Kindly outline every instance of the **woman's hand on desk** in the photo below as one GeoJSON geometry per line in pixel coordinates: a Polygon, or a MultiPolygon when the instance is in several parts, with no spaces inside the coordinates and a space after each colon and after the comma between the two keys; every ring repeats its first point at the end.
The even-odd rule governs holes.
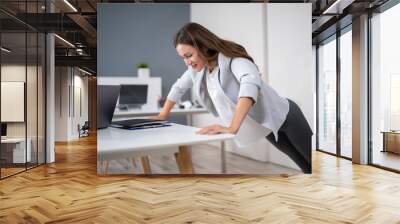
{"type": "Polygon", "coordinates": [[[166,120],[166,117],[158,115],[157,116],[153,116],[149,117],[149,119],[160,120],[166,120]]]}
{"type": "Polygon", "coordinates": [[[236,134],[237,130],[234,130],[231,128],[224,127],[220,125],[216,124],[202,128],[198,131],[197,130],[196,134],[207,135],[212,135],[224,133],[236,134]]]}
{"type": "Polygon", "coordinates": [[[157,114],[159,115],[149,117],[150,119],[161,120],[166,120],[168,116],[161,112],[162,113],[157,114]]]}

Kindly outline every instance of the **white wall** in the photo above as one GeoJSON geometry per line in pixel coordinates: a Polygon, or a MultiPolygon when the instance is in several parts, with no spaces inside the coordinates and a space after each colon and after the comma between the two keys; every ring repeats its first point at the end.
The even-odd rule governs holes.
{"type": "Polygon", "coordinates": [[[70,80],[68,74],[68,67],[56,67],[55,70],[55,128],[55,141],[68,141],[68,117],[69,115],[68,110],[69,104],[68,87],[70,80]]]}
{"type": "MultiPolygon", "coordinates": [[[[290,4],[267,4],[267,15],[266,19],[267,35],[267,54],[266,59],[269,84],[283,96],[291,99],[298,104],[305,115],[311,127],[314,128],[314,112],[315,76],[312,67],[312,44],[311,3],[292,3],[290,4]]],[[[286,159],[286,155],[277,150],[271,150],[270,158],[273,158],[275,162],[281,163],[285,163],[286,159]]]]}
{"type": "Polygon", "coordinates": [[[71,102],[71,106],[75,104],[74,109],[73,107],[72,111],[75,110],[72,114],[73,119],[71,119],[72,124],[71,125],[72,129],[71,132],[72,138],[77,138],[79,137],[78,128],[77,130],[78,123],[81,127],[83,125],[85,121],[88,121],[88,80],[87,76],[81,76],[81,73],[76,73],[80,71],[75,70],[74,74],[74,83],[73,81],[74,90],[73,94],[75,94],[75,95],[71,97],[74,99],[74,103],[72,103],[71,102]],[[81,91],[78,93],[77,89],[81,91]],[[78,106],[80,107],[82,108],[78,108],[78,106]],[[79,95],[77,94],[80,94],[80,98],[79,95]],[[81,109],[81,114],[80,112],[81,109]]]}
{"type": "Polygon", "coordinates": [[[68,141],[79,138],[77,124],[83,125],[88,119],[88,84],[87,77],[82,76],[83,74],[79,71],[70,67],[56,67],[55,98],[55,141],[68,141]],[[82,96],[80,97],[81,103],[77,102],[79,99],[76,94],[79,87],[82,96]],[[80,104],[82,107],[82,117],[79,112],[79,108],[75,106],[80,104]]]}
{"type": "MultiPolygon", "coordinates": [[[[36,66],[29,66],[14,64],[9,64],[1,66],[1,82],[23,82],[28,85],[26,91],[27,89],[27,106],[26,110],[27,114],[27,122],[23,121],[24,119],[23,117],[21,122],[8,122],[7,133],[9,137],[24,137],[26,131],[25,129],[27,125],[28,130],[27,134],[29,138],[34,132],[36,136],[37,129],[36,125],[37,119],[36,109],[38,105],[37,106],[36,85],[36,66]],[[26,82],[26,75],[28,79],[26,82]]],[[[23,101],[21,106],[20,104],[20,111],[17,113],[24,116],[24,103],[23,101]]],[[[2,114],[7,111],[9,114],[10,110],[17,108],[6,108],[2,107],[2,114]]],[[[22,96],[22,100],[24,100],[24,96],[22,96]]],[[[24,92],[22,89],[22,94],[24,92]]]]}
{"type": "Polygon", "coordinates": [[[2,113],[16,113],[13,115],[18,115],[19,121],[17,122],[7,122],[7,137],[25,137],[25,134],[31,141],[29,147],[33,153],[31,154],[33,159],[38,155],[38,163],[43,163],[45,158],[44,154],[46,149],[45,148],[44,136],[45,132],[44,127],[45,123],[43,110],[45,97],[44,96],[43,82],[44,74],[42,74],[42,67],[22,64],[5,64],[1,66],[1,74],[2,88],[3,86],[4,82],[19,82],[19,84],[25,83],[26,89],[26,100],[24,94],[24,86],[19,87],[16,93],[12,93],[9,91],[3,92],[7,89],[1,88],[2,94],[2,98],[6,97],[11,98],[6,94],[23,94],[17,98],[11,97],[15,101],[8,102],[11,104],[19,104],[11,106],[5,106],[3,101],[0,103],[4,106],[1,107],[2,113]],[[23,117],[26,111],[26,119],[23,117]]]}
{"type": "MultiPolygon", "coordinates": [[[[315,74],[312,70],[311,11],[311,4],[272,4],[258,3],[244,4],[191,4],[191,21],[200,23],[223,38],[235,41],[243,45],[254,59],[262,74],[263,80],[277,90],[280,95],[293,99],[303,110],[312,128],[314,127],[314,108],[315,74]]],[[[226,148],[239,154],[263,161],[269,161],[298,169],[295,163],[265,140],[262,140],[249,147],[240,149],[229,143],[226,148]]],[[[209,115],[196,115],[193,120],[195,126],[202,127],[219,121],[209,115]]]]}
{"type": "MultiPolygon", "coordinates": [[[[191,21],[196,22],[204,26],[222,38],[230,40],[242,45],[253,58],[263,76],[265,80],[266,69],[265,58],[265,31],[265,4],[257,3],[247,4],[249,3],[228,4],[222,3],[214,4],[206,4],[200,3],[198,4],[191,4],[191,21]]],[[[251,146],[243,148],[239,148],[231,141],[227,142],[227,150],[244,156],[263,161],[269,161],[267,147],[267,141],[263,139],[251,146]]],[[[203,127],[215,123],[220,123],[220,120],[214,117],[210,114],[202,114],[193,116],[193,126],[203,127]]]]}
{"type": "Polygon", "coordinates": [[[242,45],[253,58],[258,66],[260,71],[264,75],[266,74],[265,49],[265,31],[264,33],[265,4],[257,3],[238,3],[234,4],[228,3],[214,3],[210,4],[198,3],[191,3],[191,21],[199,23],[222,38],[230,40],[242,45]]]}

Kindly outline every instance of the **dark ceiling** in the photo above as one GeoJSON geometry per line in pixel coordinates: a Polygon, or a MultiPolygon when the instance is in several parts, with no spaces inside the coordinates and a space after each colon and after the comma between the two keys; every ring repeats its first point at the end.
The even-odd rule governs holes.
{"type": "MultiPolygon", "coordinates": [[[[26,41],[22,38],[18,37],[18,32],[28,30],[44,32],[53,32],[75,46],[68,44],[56,37],[56,65],[81,66],[96,73],[97,14],[96,9],[97,3],[172,3],[217,2],[226,3],[226,1],[208,1],[203,0],[193,1],[177,0],[173,1],[163,0],[60,0],[47,0],[48,4],[46,8],[46,0],[0,0],[0,23],[3,38],[7,38],[7,42],[13,42],[26,41]]],[[[317,43],[328,36],[335,32],[337,28],[343,27],[351,23],[351,18],[367,10],[374,9],[388,0],[340,0],[340,4],[336,4],[334,0],[272,0],[248,1],[238,0],[228,2],[245,2],[294,3],[312,3],[313,17],[312,15],[313,33],[313,43],[317,43]],[[345,21],[338,26],[337,20],[345,21]],[[335,10],[327,11],[334,7],[335,10]]],[[[28,47],[35,47],[34,42],[28,47]]],[[[16,43],[11,45],[19,45],[16,43]]]]}

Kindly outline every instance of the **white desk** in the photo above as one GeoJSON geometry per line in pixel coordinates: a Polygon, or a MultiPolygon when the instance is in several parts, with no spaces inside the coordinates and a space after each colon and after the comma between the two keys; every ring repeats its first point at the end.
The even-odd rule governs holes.
{"type": "MultiPolygon", "coordinates": [[[[97,135],[97,141],[98,159],[100,162],[127,158],[131,158],[139,156],[147,156],[154,153],[158,154],[165,153],[175,153],[178,151],[176,147],[192,145],[212,141],[222,141],[231,139],[235,136],[231,134],[205,135],[201,135],[194,133],[200,129],[193,127],[176,124],[172,124],[172,126],[166,127],[137,130],[127,130],[109,127],[109,128],[98,130],[97,135]]],[[[221,145],[221,163],[222,172],[226,173],[225,149],[225,145],[223,142],[221,145]]]]}
{"type": "Polygon", "coordinates": [[[1,144],[4,145],[14,145],[13,152],[13,163],[21,163],[30,162],[31,160],[31,145],[32,143],[30,138],[24,139],[26,138],[7,138],[5,139],[1,139],[1,144]],[[27,142],[26,155],[25,153],[25,139],[27,142]],[[26,160],[27,157],[27,162],[26,160]]]}
{"type": "MultiPolygon", "coordinates": [[[[152,109],[147,109],[139,110],[141,109],[122,110],[116,109],[114,113],[113,120],[113,121],[126,119],[128,118],[144,116],[152,116],[157,115],[160,113],[161,109],[156,109],[150,110],[152,109]]],[[[203,108],[193,108],[185,109],[173,108],[170,113],[176,115],[186,115],[187,123],[188,126],[192,125],[192,114],[208,113],[207,109],[203,108]]]]}

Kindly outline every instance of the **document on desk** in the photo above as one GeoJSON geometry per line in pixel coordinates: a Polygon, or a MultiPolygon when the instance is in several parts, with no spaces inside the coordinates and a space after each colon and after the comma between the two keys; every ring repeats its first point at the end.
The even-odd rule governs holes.
{"type": "Polygon", "coordinates": [[[123,129],[132,130],[137,130],[146,129],[153,128],[168,127],[172,125],[170,124],[163,124],[159,125],[146,125],[138,127],[122,127],[123,129]]]}
{"type": "Polygon", "coordinates": [[[132,130],[139,129],[153,128],[157,127],[161,127],[170,126],[169,124],[168,126],[168,121],[163,120],[147,119],[131,119],[127,120],[124,120],[112,122],[111,126],[114,127],[132,130]]]}

